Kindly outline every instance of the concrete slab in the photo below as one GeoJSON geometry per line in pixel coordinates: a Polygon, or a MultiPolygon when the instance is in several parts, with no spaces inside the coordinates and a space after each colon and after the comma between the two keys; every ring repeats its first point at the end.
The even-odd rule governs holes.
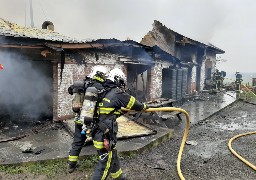
{"type": "MultiPolygon", "coordinates": [[[[52,159],[67,159],[70,148],[72,142],[72,138],[68,132],[62,127],[56,126],[55,123],[41,130],[36,134],[32,134],[24,138],[18,140],[0,143],[0,164],[9,164],[24,163],[42,161],[46,161],[52,159]],[[22,151],[29,148],[33,149],[31,153],[22,153],[22,151]]],[[[203,96],[203,99],[194,101],[188,102],[181,106],[180,107],[188,111],[191,116],[191,120],[192,124],[204,119],[219,111],[235,101],[234,94],[226,93],[222,93],[217,96],[207,95],[203,96]]],[[[157,131],[157,134],[141,137],[123,140],[119,140],[117,147],[118,151],[122,154],[137,153],[163,142],[167,139],[173,137],[173,130],[168,128],[163,128],[156,126],[150,126],[157,131]]],[[[84,147],[81,153],[81,158],[96,154],[95,148],[91,145],[89,145],[84,147]]]]}
{"type": "MultiPolygon", "coordinates": [[[[71,149],[72,138],[68,132],[64,128],[56,129],[54,123],[39,133],[14,141],[0,143],[0,164],[12,164],[34,162],[50,160],[55,159],[67,159],[69,150],[71,149]],[[32,152],[28,153],[21,152],[31,147],[32,152]]],[[[140,152],[148,148],[156,145],[173,136],[173,130],[159,127],[156,127],[157,134],[151,135],[145,137],[135,138],[124,140],[118,141],[117,148],[120,153],[131,153],[140,152]]],[[[87,157],[96,154],[96,149],[91,145],[86,145],[82,150],[81,154],[81,158],[87,157]]]]}
{"type": "Polygon", "coordinates": [[[54,123],[52,125],[44,129],[37,134],[33,134],[19,140],[1,143],[0,144],[0,154],[1,158],[0,160],[0,164],[13,164],[18,163],[27,162],[31,161],[32,162],[49,159],[63,158],[66,157],[67,149],[71,143],[72,139],[70,135],[63,129],[54,129],[54,123]],[[23,153],[21,152],[29,148],[33,149],[31,153],[23,153]]]}

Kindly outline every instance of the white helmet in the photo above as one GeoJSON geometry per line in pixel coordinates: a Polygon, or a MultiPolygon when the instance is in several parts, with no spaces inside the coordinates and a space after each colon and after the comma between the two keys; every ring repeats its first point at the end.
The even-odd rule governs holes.
{"type": "Polygon", "coordinates": [[[112,80],[110,81],[114,82],[119,86],[124,86],[126,81],[126,77],[124,73],[121,69],[117,68],[113,68],[115,69],[112,69],[109,73],[107,77],[107,79],[112,80]]]}
{"type": "Polygon", "coordinates": [[[88,76],[93,79],[96,79],[100,81],[104,81],[105,80],[105,76],[107,72],[107,68],[103,66],[97,65],[99,66],[95,66],[93,67],[91,72],[88,76]],[[100,80],[101,79],[103,80],[100,80]]]}

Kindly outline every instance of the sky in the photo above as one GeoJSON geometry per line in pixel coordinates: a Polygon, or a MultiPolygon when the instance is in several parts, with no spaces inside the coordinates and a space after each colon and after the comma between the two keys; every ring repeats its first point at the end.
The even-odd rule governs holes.
{"type": "MultiPolygon", "coordinates": [[[[221,70],[232,73],[238,71],[251,73],[256,72],[256,43],[253,42],[256,38],[256,22],[254,19],[256,16],[256,0],[32,0],[34,20],[35,27],[41,28],[42,23],[46,20],[53,22],[56,31],[62,34],[80,39],[115,38],[121,40],[125,40],[129,38],[138,42],[151,30],[154,20],[158,20],[167,27],[185,36],[198,41],[211,43],[226,52],[218,58],[222,61],[218,62],[217,67],[221,70]]],[[[29,0],[0,0],[0,17],[11,22],[30,27],[29,0]]]]}

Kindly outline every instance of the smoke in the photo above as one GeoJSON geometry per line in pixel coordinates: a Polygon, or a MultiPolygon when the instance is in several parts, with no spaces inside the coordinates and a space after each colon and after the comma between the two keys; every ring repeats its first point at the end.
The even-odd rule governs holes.
{"type": "Polygon", "coordinates": [[[52,103],[48,103],[52,101],[51,90],[52,80],[43,73],[44,69],[42,67],[43,63],[31,61],[29,58],[16,53],[0,52],[0,62],[4,67],[4,69],[0,71],[0,114],[7,114],[15,118],[23,116],[37,119],[41,114],[47,114],[51,113],[52,109],[52,103]]]}

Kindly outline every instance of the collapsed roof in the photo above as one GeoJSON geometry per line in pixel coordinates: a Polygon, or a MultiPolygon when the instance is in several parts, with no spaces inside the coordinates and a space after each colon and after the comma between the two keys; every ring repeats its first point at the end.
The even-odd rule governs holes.
{"type": "Polygon", "coordinates": [[[153,47],[153,46],[157,46],[168,53],[172,54],[173,56],[173,50],[174,46],[173,42],[178,43],[187,44],[191,44],[200,47],[204,48],[206,47],[211,49],[217,53],[215,54],[221,54],[226,52],[224,51],[210,43],[203,43],[192,39],[182,35],[168,28],[160,22],[156,20],[155,20],[153,24],[153,29],[146,34],[141,41],[142,44],[153,47]]]}

